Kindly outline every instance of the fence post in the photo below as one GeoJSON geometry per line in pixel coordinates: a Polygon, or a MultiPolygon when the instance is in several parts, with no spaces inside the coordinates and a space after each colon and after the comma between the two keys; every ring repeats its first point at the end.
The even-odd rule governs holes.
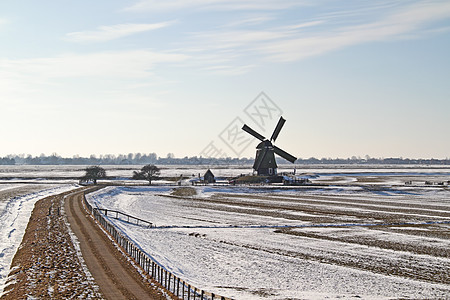
{"type": "Polygon", "coordinates": [[[192,286],[188,285],[188,300],[190,300],[190,297],[191,287],[192,286]]]}
{"type": "Polygon", "coordinates": [[[167,272],[168,271],[164,270],[165,276],[165,282],[164,280],[165,284],[166,289],[167,287],[167,272]]]}
{"type": "Polygon", "coordinates": [[[170,272],[169,274],[168,284],[167,288],[170,293],[170,287],[172,274],[170,272]]]}
{"type": "Polygon", "coordinates": [[[177,291],[176,294],[178,298],[179,296],[179,292],[180,278],[178,278],[177,281],[177,291]]]}
{"type": "Polygon", "coordinates": [[[176,277],[177,276],[173,275],[173,294],[175,294],[176,290],[176,277]]]}

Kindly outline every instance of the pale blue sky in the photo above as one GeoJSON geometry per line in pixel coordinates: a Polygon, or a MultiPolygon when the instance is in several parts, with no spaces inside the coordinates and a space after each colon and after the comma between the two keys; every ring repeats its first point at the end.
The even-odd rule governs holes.
{"type": "Polygon", "coordinates": [[[450,1],[333,1],[329,0],[231,1],[214,0],[56,1],[0,1],[0,137],[0,155],[27,153],[35,155],[57,153],[63,156],[98,154],[143,153],[155,152],[161,157],[172,151],[177,157],[200,155],[210,142],[228,156],[254,156],[255,140],[241,152],[218,136],[237,118],[269,137],[279,115],[267,121],[261,130],[245,112],[246,107],[263,91],[278,107],[287,121],[275,145],[299,157],[345,157],[369,155],[375,157],[450,158],[450,54],[450,1]]]}

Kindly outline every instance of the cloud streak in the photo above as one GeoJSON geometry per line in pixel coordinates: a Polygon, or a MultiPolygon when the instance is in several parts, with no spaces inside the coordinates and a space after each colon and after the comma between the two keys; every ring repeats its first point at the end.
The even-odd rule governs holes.
{"type": "Polygon", "coordinates": [[[321,54],[354,45],[370,42],[402,38],[407,35],[415,35],[419,31],[430,23],[439,21],[450,18],[450,2],[424,2],[404,8],[381,19],[381,20],[370,23],[352,26],[347,26],[336,29],[329,32],[317,32],[311,36],[291,38],[273,43],[269,43],[256,48],[260,51],[270,56],[269,59],[276,61],[294,61],[321,54]]]}
{"type": "Polygon", "coordinates": [[[289,0],[276,1],[266,0],[193,0],[189,1],[181,0],[167,0],[163,1],[153,0],[142,0],[124,10],[129,11],[133,11],[137,12],[148,11],[171,11],[185,9],[190,9],[227,10],[281,10],[296,6],[305,5],[311,1],[289,0]]]}
{"type": "Polygon", "coordinates": [[[114,82],[114,88],[127,89],[140,82],[148,82],[148,78],[156,78],[152,71],[158,64],[167,64],[178,63],[188,59],[188,55],[173,53],[159,53],[146,50],[135,50],[137,51],[107,52],[102,52],[87,54],[67,54],[54,57],[27,59],[0,59],[0,102],[21,99],[35,98],[52,90],[56,90],[58,86],[66,86],[65,79],[70,79],[68,89],[76,89],[76,82],[89,82],[89,85],[101,90],[102,88],[93,82],[100,83],[105,81],[114,82]]]}
{"type": "Polygon", "coordinates": [[[252,29],[235,29],[229,30],[221,28],[214,31],[193,33],[191,37],[195,44],[197,53],[201,48],[206,53],[217,53],[218,58],[223,54],[223,50],[227,50],[229,54],[238,59],[247,60],[251,54],[252,59],[258,56],[260,61],[287,62],[299,61],[306,58],[323,54],[340,49],[364,43],[415,37],[419,38],[424,36],[425,32],[431,32],[428,28],[430,24],[450,18],[450,1],[423,1],[407,6],[396,6],[395,9],[389,6],[379,4],[361,11],[367,17],[371,13],[369,22],[361,20],[361,16],[357,14],[349,18],[349,11],[344,12],[341,17],[338,11],[331,15],[316,15],[316,19],[312,18],[303,22],[294,23],[270,28],[252,29]]]}
{"type": "Polygon", "coordinates": [[[81,77],[93,77],[97,76],[101,77],[138,78],[147,77],[151,69],[158,64],[179,62],[187,59],[188,55],[172,53],[161,53],[144,50],[133,50],[135,51],[109,52],[102,52],[86,54],[69,54],[46,58],[27,59],[15,60],[0,60],[0,69],[5,70],[10,74],[23,75],[38,76],[42,78],[81,77]]]}
{"type": "Polygon", "coordinates": [[[170,21],[168,22],[164,22],[148,24],[120,24],[108,26],[100,26],[95,30],[91,31],[87,31],[73,32],[66,34],[65,40],[75,42],[104,42],[113,40],[136,34],[140,33],[154,30],[162,28],[169,26],[175,22],[170,21]]]}

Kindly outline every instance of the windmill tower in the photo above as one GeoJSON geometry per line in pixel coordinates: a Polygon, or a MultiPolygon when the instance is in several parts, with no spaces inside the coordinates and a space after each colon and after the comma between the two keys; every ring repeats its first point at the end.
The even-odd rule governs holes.
{"type": "Polygon", "coordinates": [[[277,174],[277,164],[275,158],[275,154],[280,156],[293,163],[297,160],[297,158],[288,153],[272,144],[277,138],[286,120],[281,117],[280,118],[277,125],[270,139],[269,140],[248,126],[244,124],[242,129],[256,138],[261,141],[256,148],[256,156],[253,168],[259,176],[273,176],[277,174]]]}

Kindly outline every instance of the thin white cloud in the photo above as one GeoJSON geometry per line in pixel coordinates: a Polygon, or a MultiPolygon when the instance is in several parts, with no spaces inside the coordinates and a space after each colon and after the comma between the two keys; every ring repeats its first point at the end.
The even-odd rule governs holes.
{"type": "Polygon", "coordinates": [[[261,24],[276,19],[272,16],[265,15],[261,16],[254,16],[246,18],[231,22],[225,25],[224,27],[235,27],[250,26],[259,25],[261,24]]]}
{"type": "Polygon", "coordinates": [[[293,33],[289,31],[284,31],[266,30],[231,30],[229,31],[216,32],[202,33],[198,33],[192,36],[196,39],[202,41],[204,49],[219,49],[234,48],[247,47],[259,43],[266,41],[272,41],[293,36],[293,33]]]}
{"type": "Polygon", "coordinates": [[[291,25],[285,26],[284,29],[289,30],[294,30],[311,27],[323,24],[324,22],[323,20],[319,20],[317,21],[313,21],[291,25]]]}
{"type": "Polygon", "coordinates": [[[312,36],[302,37],[284,40],[266,44],[258,47],[259,50],[269,55],[271,60],[280,61],[293,61],[305,58],[311,56],[318,55],[341,48],[368,42],[387,40],[407,36],[410,38],[416,32],[420,32],[421,28],[426,27],[429,23],[450,18],[450,2],[428,2],[428,1],[407,7],[392,14],[378,21],[366,24],[338,28],[331,32],[317,32],[312,36]]]}
{"type": "Polygon", "coordinates": [[[8,23],[8,20],[4,18],[0,18],[0,26],[8,23]]]}
{"type": "Polygon", "coordinates": [[[96,29],[98,30],[88,31],[84,31],[68,33],[65,38],[66,40],[76,42],[103,42],[112,40],[135,34],[167,27],[175,22],[159,22],[161,23],[141,24],[120,24],[108,26],[101,26],[96,29]]]}
{"type": "Polygon", "coordinates": [[[86,54],[69,54],[53,57],[29,59],[0,59],[0,98],[6,99],[13,94],[17,95],[21,94],[25,91],[30,92],[39,90],[48,85],[56,85],[60,84],[60,80],[66,78],[76,78],[94,80],[108,80],[120,82],[124,82],[122,86],[124,88],[129,79],[136,80],[141,79],[145,80],[152,76],[152,71],[158,64],[167,64],[178,63],[188,59],[187,55],[175,53],[159,53],[146,50],[138,50],[134,51],[114,52],[105,52],[86,54]]]}
{"type": "Polygon", "coordinates": [[[255,65],[244,65],[240,66],[224,65],[215,65],[208,67],[207,67],[203,69],[211,72],[215,74],[222,75],[230,76],[235,75],[239,75],[247,73],[255,67],[255,65]]]}
{"type": "Polygon", "coordinates": [[[181,0],[167,0],[163,1],[153,0],[141,0],[131,6],[126,8],[125,10],[130,11],[142,12],[143,11],[170,11],[191,8],[229,10],[281,10],[296,6],[304,5],[311,2],[310,1],[292,0],[281,0],[277,1],[269,0],[193,0],[189,1],[181,0]]]}
{"type": "Polygon", "coordinates": [[[422,1],[412,5],[397,7],[393,10],[390,6],[379,4],[367,9],[358,9],[364,14],[372,12],[371,21],[362,22],[360,16],[356,15],[349,19],[347,12],[343,16],[343,20],[338,18],[338,12],[330,20],[329,16],[294,24],[265,29],[227,30],[222,27],[215,31],[192,33],[196,51],[202,50],[209,53],[218,53],[218,57],[223,54],[217,52],[226,49],[236,57],[245,60],[259,56],[261,60],[288,62],[294,61],[363,43],[415,37],[422,37],[428,32],[432,33],[430,24],[450,18],[450,1],[422,1]]]}

